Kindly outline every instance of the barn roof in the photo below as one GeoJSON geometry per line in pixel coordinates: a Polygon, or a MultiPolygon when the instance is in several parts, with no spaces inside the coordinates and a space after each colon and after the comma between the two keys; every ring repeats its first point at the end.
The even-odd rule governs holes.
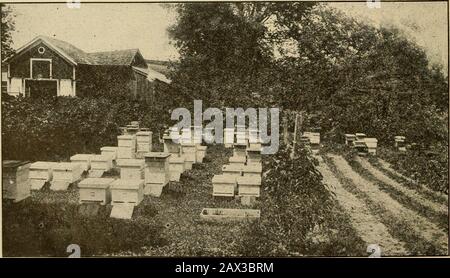
{"type": "Polygon", "coordinates": [[[30,42],[17,50],[16,54],[6,60],[10,60],[24,52],[31,47],[35,46],[37,43],[42,42],[52,48],[67,60],[74,64],[101,65],[122,65],[131,66],[133,63],[135,58],[138,57],[145,62],[145,61],[138,49],[131,49],[111,51],[87,53],[71,44],[65,41],[46,36],[38,36],[30,42]]]}

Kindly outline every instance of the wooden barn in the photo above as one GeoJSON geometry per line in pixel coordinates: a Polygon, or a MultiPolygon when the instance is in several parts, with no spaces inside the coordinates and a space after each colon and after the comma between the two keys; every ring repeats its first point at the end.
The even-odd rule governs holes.
{"type": "Polygon", "coordinates": [[[67,42],[44,36],[39,36],[16,51],[14,55],[4,60],[1,67],[6,69],[6,73],[2,75],[2,81],[7,81],[1,83],[9,95],[21,95],[33,97],[54,96],[86,96],[98,94],[98,91],[110,92],[115,91],[125,92],[138,97],[147,94],[151,85],[148,79],[148,68],[147,63],[138,49],[133,49],[103,52],[87,53],[67,42]]]}

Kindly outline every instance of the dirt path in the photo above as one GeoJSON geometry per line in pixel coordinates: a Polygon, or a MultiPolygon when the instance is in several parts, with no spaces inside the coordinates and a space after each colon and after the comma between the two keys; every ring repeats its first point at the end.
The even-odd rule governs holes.
{"type": "Polygon", "coordinates": [[[386,193],[380,190],[376,185],[365,179],[355,172],[342,156],[334,155],[329,155],[332,159],[337,169],[341,172],[356,185],[358,189],[369,197],[373,201],[384,207],[388,211],[389,211],[398,218],[409,224],[410,228],[423,237],[427,241],[431,243],[440,249],[444,249],[446,253],[448,249],[448,235],[436,225],[409,209],[404,207],[399,203],[393,199],[386,193]]]}
{"type": "Polygon", "coordinates": [[[429,208],[438,213],[444,214],[448,214],[448,206],[446,205],[434,202],[424,197],[416,191],[405,187],[396,181],[387,176],[382,172],[370,164],[366,159],[362,159],[357,156],[356,161],[360,163],[362,167],[369,171],[375,178],[384,183],[392,187],[396,190],[411,198],[416,200],[424,206],[429,208]]]}
{"type": "Polygon", "coordinates": [[[344,188],[325,163],[321,162],[317,168],[323,176],[324,181],[336,195],[336,199],[349,215],[350,217],[352,226],[354,227],[358,234],[367,245],[377,243],[383,251],[383,255],[393,256],[396,255],[409,255],[404,246],[404,243],[392,237],[385,225],[380,222],[370,211],[366,206],[364,202],[359,200],[356,196],[344,189],[344,188]]]}
{"type": "Polygon", "coordinates": [[[420,186],[421,190],[433,196],[438,196],[439,198],[443,198],[448,204],[448,196],[439,192],[434,191],[425,186],[421,184],[419,184],[414,180],[400,173],[394,169],[392,167],[388,162],[382,159],[378,158],[379,165],[385,170],[393,175],[401,178],[408,182],[412,183],[413,184],[417,184],[417,186],[420,186]]]}

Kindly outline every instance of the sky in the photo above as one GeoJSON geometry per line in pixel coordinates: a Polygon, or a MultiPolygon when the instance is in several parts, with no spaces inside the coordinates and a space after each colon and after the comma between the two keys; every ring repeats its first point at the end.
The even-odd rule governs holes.
{"type": "MultiPolygon", "coordinates": [[[[16,15],[16,30],[13,34],[14,47],[18,48],[40,34],[50,36],[69,42],[87,52],[103,51],[134,48],[139,48],[145,58],[163,60],[175,59],[179,56],[176,49],[171,43],[166,29],[176,21],[176,13],[172,9],[168,9],[157,3],[131,4],[89,4],[82,1],[80,9],[69,9],[66,4],[21,4],[11,5],[16,15]]],[[[447,3],[441,2],[425,3],[421,2],[409,3],[388,3],[381,1],[381,8],[369,9],[365,2],[359,3],[330,3],[329,5],[343,11],[357,19],[378,26],[386,26],[393,25],[403,30],[406,36],[415,41],[426,50],[427,55],[432,62],[443,64],[444,69],[448,69],[448,50],[447,3]]]]}

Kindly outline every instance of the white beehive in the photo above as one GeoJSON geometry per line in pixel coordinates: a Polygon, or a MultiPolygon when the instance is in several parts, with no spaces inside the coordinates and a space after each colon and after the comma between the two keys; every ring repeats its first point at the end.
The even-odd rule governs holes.
{"type": "Polygon", "coordinates": [[[158,197],[162,194],[162,189],[165,185],[169,183],[170,179],[169,157],[172,155],[168,153],[154,152],[149,153],[145,154],[145,171],[144,169],[145,177],[145,181],[144,194],[158,197]]]}
{"type": "Polygon", "coordinates": [[[51,180],[53,171],[52,172],[53,167],[58,163],[54,162],[45,162],[39,161],[41,162],[36,162],[31,164],[29,170],[29,177],[31,188],[31,190],[40,190],[46,182],[51,180]]]}
{"type": "Polygon", "coordinates": [[[246,162],[246,156],[241,156],[235,157],[237,156],[233,156],[229,158],[229,164],[233,165],[234,164],[239,166],[243,166],[246,162]]]}
{"type": "Polygon", "coordinates": [[[53,169],[52,174],[53,172],[52,184],[56,181],[60,181],[68,183],[72,183],[78,181],[81,177],[82,173],[80,165],[67,162],[59,162],[61,163],[56,163],[53,167],[53,169]]]}
{"type": "Polygon", "coordinates": [[[136,136],[134,135],[119,135],[118,137],[117,135],[118,141],[118,147],[126,147],[135,150],[136,146],[136,136]]]}
{"type": "Polygon", "coordinates": [[[120,178],[123,179],[143,179],[144,177],[144,169],[145,163],[144,159],[117,159],[117,164],[120,169],[120,178]]]}
{"type": "Polygon", "coordinates": [[[262,173],[262,165],[259,163],[253,163],[243,166],[242,171],[244,177],[261,177],[262,173]]]}
{"type": "Polygon", "coordinates": [[[72,163],[76,163],[80,164],[82,171],[88,171],[90,168],[90,163],[92,155],[93,154],[77,154],[73,156],[70,159],[72,163]]]}
{"type": "Polygon", "coordinates": [[[103,205],[109,204],[111,200],[111,194],[110,187],[114,179],[110,178],[87,178],[78,183],[79,193],[79,203],[90,203],[94,202],[103,205]]]}
{"type": "Polygon", "coordinates": [[[196,157],[197,162],[202,163],[205,156],[206,156],[207,146],[205,146],[199,145],[201,146],[197,146],[197,159],[196,157]]]}
{"type": "Polygon", "coordinates": [[[225,128],[224,131],[224,144],[226,148],[229,148],[233,146],[235,133],[234,132],[234,128],[225,128]]]}
{"type": "Polygon", "coordinates": [[[127,134],[131,135],[135,135],[139,130],[139,127],[134,125],[127,125],[127,134]]]}
{"type": "Polygon", "coordinates": [[[310,144],[313,145],[320,145],[320,133],[312,132],[311,132],[309,136],[310,140],[310,144]]]}
{"type": "Polygon", "coordinates": [[[92,170],[96,170],[109,171],[112,167],[112,160],[110,156],[108,155],[93,155],[91,158],[91,168],[92,170]]]}
{"type": "Polygon", "coordinates": [[[238,191],[239,196],[251,196],[258,197],[260,196],[261,178],[262,177],[257,176],[251,177],[246,176],[242,177],[238,177],[237,180],[238,191]]]}
{"type": "Polygon", "coordinates": [[[192,168],[192,164],[196,163],[197,146],[195,144],[191,143],[182,143],[182,157],[183,155],[185,157],[185,161],[189,164],[187,169],[191,169],[192,168]]]}
{"type": "Polygon", "coordinates": [[[222,166],[222,170],[223,176],[236,178],[242,176],[242,173],[244,165],[230,164],[226,165],[224,165],[222,166]]]}
{"type": "Polygon", "coordinates": [[[30,192],[29,169],[31,164],[27,161],[5,160],[2,163],[2,197],[6,199],[11,199],[15,202],[18,202],[30,196],[30,192]]]}
{"type": "Polygon", "coordinates": [[[113,161],[117,159],[117,157],[118,147],[109,146],[105,146],[100,149],[102,155],[106,155],[110,156],[110,157],[113,161]]]}
{"type": "Polygon", "coordinates": [[[139,128],[140,126],[140,125],[139,121],[131,121],[130,124],[131,126],[139,128]]]}
{"type": "Polygon", "coordinates": [[[169,165],[170,177],[170,181],[179,181],[180,179],[181,174],[185,171],[185,158],[183,157],[179,157],[172,155],[169,158],[169,165]]]}
{"type": "Polygon", "coordinates": [[[138,152],[150,152],[152,149],[152,132],[148,131],[140,131],[136,133],[137,151],[138,152]]]}
{"type": "Polygon", "coordinates": [[[371,154],[376,155],[377,151],[377,144],[378,140],[375,138],[365,138],[364,141],[365,142],[368,149],[369,154],[371,154]]]}
{"type": "Polygon", "coordinates": [[[236,185],[236,179],[235,177],[220,175],[214,175],[212,179],[213,189],[213,196],[215,196],[234,197],[236,185]]]}
{"type": "Polygon", "coordinates": [[[116,205],[114,204],[119,204],[124,203],[133,204],[136,206],[143,200],[143,196],[144,180],[138,179],[127,179],[125,180],[121,179],[117,179],[111,183],[111,204],[116,205]]]}
{"type": "Polygon", "coordinates": [[[117,159],[130,159],[135,158],[135,152],[133,148],[129,147],[118,147],[117,152],[117,159]]]}

